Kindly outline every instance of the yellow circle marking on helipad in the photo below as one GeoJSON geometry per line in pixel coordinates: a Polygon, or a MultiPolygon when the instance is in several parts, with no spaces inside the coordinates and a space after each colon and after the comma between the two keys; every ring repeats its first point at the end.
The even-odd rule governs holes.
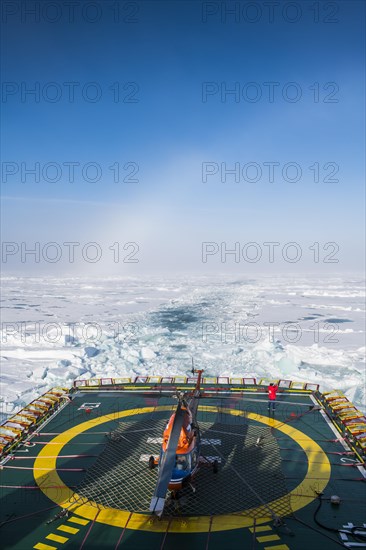
{"type": "MultiPolygon", "coordinates": [[[[291,491],[283,496],[260,507],[237,512],[232,514],[209,516],[187,516],[170,520],[169,531],[177,533],[219,531],[248,527],[252,525],[254,515],[257,524],[272,520],[268,509],[281,504],[282,500],[290,498],[291,510],[296,511],[311,503],[316,497],[312,477],[317,479],[316,491],[323,491],[330,479],[331,467],[327,456],[321,447],[307,435],[295,428],[264,416],[239,410],[208,406],[200,407],[200,411],[215,412],[245,417],[267,425],[280,431],[294,440],[303,450],[306,455],[308,463],[308,469],[303,481],[291,491]]],[[[155,521],[154,515],[135,513],[118,509],[101,507],[96,503],[80,496],[64,485],[56,470],[56,461],[64,446],[80,433],[109,421],[140,414],[172,410],[172,406],[159,406],[121,411],[89,420],[69,429],[57,436],[41,449],[34,462],[34,477],[37,484],[46,496],[61,507],[67,508],[74,513],[91,520],[95,519],[96,511],[100,508],[96,521],[105,524],[122,528],[128,523],[128,529],[163,532],[167,530],[167,520],[155,521]],[[39,468],[51,469],[46,476],[39,468]]]]}

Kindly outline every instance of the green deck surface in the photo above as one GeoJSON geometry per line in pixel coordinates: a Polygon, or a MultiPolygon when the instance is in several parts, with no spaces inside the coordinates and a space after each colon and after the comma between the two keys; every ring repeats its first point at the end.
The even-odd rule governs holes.
{"type": "MultiPolygon", "coordinates": [[[[95,499],[95,516],[108,505],[135,513],[147,512],[157,472],[150,472],[146,462],[138,461],[141,455],[159,453],[159,443],[147,443],[147,437],[161,438],[163,425],[170,415],[169,411],[153,411],[158,406],[174,406],[174,400],[167,397],[155,397],[104,391],[76,392],[72,402],[57,413],[31,441],[33,446],[19,447],[1,471],[1,547],[19,549],[85,548],[190,549],[242,548],[283,550],[287,548],[301,550],[334,549],[340,547],[339,533],[325,530],[314,522],[313,514],[319,502],[315,492],[320,485],[317,476],[308,480],[307,493],[298,497],[310,502],[294,512],[289,495],[308,473],[308,460],[300,440],[296,440],[279,429],[254,419],[256,414],[269,417],[264,394],[247,393],[251,401],[237,397],[230,399],[202,399],[198,416],[203,438],[221,441],[214,446],[202,445],[202,456],[216,456],[220,453],[221,462],[219,473],[213,474],[209,466],[202,466],[194,483],[197,487],[196,495],[189,491],[175,504],[168,508],[170,514],[161,520],[152,517],[150,530],[131,529],[124,524],[113,526],[83,518],[74,510],[67,516],[47,524],[61,509],[40,490],[35,480],[33,469],[35,459],[45,446],[45,442],[52,442],[57,435],[75,426],[109,415],[106,421],[76,435],[63,448],[60,454],[74,456],[57,459],[57,470],[63,484],[87,498],[95,499]],[[285,522],[276,528],[272,518],[263,522],[263,511],[252,510],[263,502],[285,522]],[[207,516],[209,528],[202,532],[190,532],[192,516],[207,516]],[[231,521],[236,521],[235,511],[246,515],[255,526],[231,529],[231,521]],[[145,407],[153,407],[152,412],[117,418],[119,412],[130,409],[134,412],[145,407]],[[249,417],[223,413],[222,409],[238,410],[253,414],[249,417]],[[78,408],[85,403],[100,403],[99,407],[87,412],[78,408]],[[224,530],[216,531],[218,518],[227,513],[224,530]],[[260,447],[255,446],[257,434],[264,436],[260,447]],[[110,432],[121,434],[122,438],[111,441],[110,432]],[[278,497],[283,497],[280,504],[272,504],[278,497]],[[178,525],[180,533],[173,532],[178,525]],[[157,525],[161,532],[154,532],[157,525]],[[72,469],[84,471],[62,471],[72,469]]],[[[353,454],[338,454],[346,451],[328,425],[319,411],[309,409],[313,404],[309,394],[288,392],[278,398],[275,420],[294,428],[317,443],[325,452],[331,465],[330,480],[324,490],[325,499],[318,514],[318,521],[334,529],[341,529],[348,524],[362,526],[365,521],[366,483],[355,464],[357,457],[353,454]],[[337,494],[342,500],[338,507],[331,505],[327,498],[337,494]],[[284,400],[295,404],[280,404],[284,400]],[[303,407],[294,403],[302,403],[310,407],[303,407]]],[[[43,471],[42,484],[46,486],[51,472],[43,471]]],[[[52,445],[48,445],[47,454],[51,457],[52,445]]],[[[349,543],[361,542],[349,536],[349,543]]],[[[315,467],[321,469],[325,466],[320,463],[315,467]]]]}

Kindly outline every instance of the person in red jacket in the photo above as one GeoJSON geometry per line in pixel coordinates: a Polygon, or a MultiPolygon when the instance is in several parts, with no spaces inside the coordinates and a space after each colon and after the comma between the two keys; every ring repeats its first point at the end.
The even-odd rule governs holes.
{"type": "Polygon", "coordinates": [[[278,389],[278,387],[276,384],[270,383],[268,387],[268,394],[269,398],[268,405],[268,410],[269,412],[273,411],[274,413],[275,409],[276,401],[276,397],[278,389]]]}

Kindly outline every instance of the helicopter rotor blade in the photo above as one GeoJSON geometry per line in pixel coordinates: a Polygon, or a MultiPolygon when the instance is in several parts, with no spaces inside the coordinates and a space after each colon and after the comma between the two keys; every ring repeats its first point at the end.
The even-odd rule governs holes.
{"type": "MultiPolygon", "coordinates": [[[[248,402],[267,403],[269,399],[260,399],[252,398],[241,395],[238,393],[232,393],[228,391],[222,392],[226,394],[224,396],[219,392],[215,392],[211,394],[203,389],[201,394],[198,396],[194,396],[189,399],[189,407],[196,412],[197,408],[197,404],[200,399],[234,399],[248,402]]],[[[175,399],[177,398],[178,390],[162,390],[158,389],[144,390],[119,390],[120,393],[135,395],[137,394],[142,397],[163,397],[175,399]]],[[[317,408],[311,403],[306,403],[287,401],[283,401],[278,394],[276,401],[276,405],[293,405],[307,407],[313,406],[311,407],[317,408]]],[[[187,389],[186,394],[190,393],[187,389]]]]}
{"type": "Polygon", "coordinates": [[[164,507],[166,494],[171,477],[173,468],[174,468],[176,456],[176,451],[186,411],[182,409],[181,402],[179,402],[175,413],[175,417],[168,443],[166,451],[159,466],[159,474],[153,497],[150,504],[150,511],[158,515],[162,514],[164,507]]]}
{"type": "MultiPolygon", "coordinates": [[[[210,392],[203,390],[201,394],[190,399],[190,408],[194,408],[192,403],[197,403],[198,400],[203,399],[236,399],[242,401],[264,403],[268,402],[268,399],[257,399],[244,396],[237,393],[230,393],[229,391],[221,392],[226,394],[224,395],[218,392],[210,394],[210,392]]],[[[154,389],[148,390],[144,390],[119,390],[119,393],[129,394],[134,395],[138,394],[142,397],[163,397],[176,399],[178,391],[154,389]]],[[[287,404],[288,405],[296,405],[305,407],[314,406],[310,403],[302,403],[298,402],[282,401],[279,394],[276,400],[277,405],[287,404]]],[[[189,391],[185,392],[189,394],[189,391]]]]}

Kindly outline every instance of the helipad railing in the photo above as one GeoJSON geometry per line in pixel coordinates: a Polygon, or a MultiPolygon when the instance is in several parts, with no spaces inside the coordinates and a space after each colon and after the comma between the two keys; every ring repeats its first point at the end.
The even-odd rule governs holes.
{"type": "Polygon", "coordinates": [[[54,387],[31,402],[9,418],[1,423],[0,428],[0,457],[10,453],[19,443],[25,439],[41,424],[58,409],[61,403],[69,399],[68,394],[70,390],[68,388],[54,387]]]}
{"type": "MultiPolygon", "coordinates": [[[[108,386],[120,386],[136,384],[161,385],[165,384],[174,385],[194,385],[197,381],[197,377],[191,377],[179,376],[171,377],[149,376],[138,376],[134,377],[110,378],[95,378],[79,380],[74,380],[74,388],[90,388],[108,386]]],[[[282,389],[288,389],[310,391],[319,391],[319,384],[294,381],[286,379],[277,379],[262,378],[258,380],[256,378],[243,376],[244,377],[204,377],[202,381],[202,385],[227,386],[249,386],[266,387],[271,383],[276,383],[282,389]]]]}

